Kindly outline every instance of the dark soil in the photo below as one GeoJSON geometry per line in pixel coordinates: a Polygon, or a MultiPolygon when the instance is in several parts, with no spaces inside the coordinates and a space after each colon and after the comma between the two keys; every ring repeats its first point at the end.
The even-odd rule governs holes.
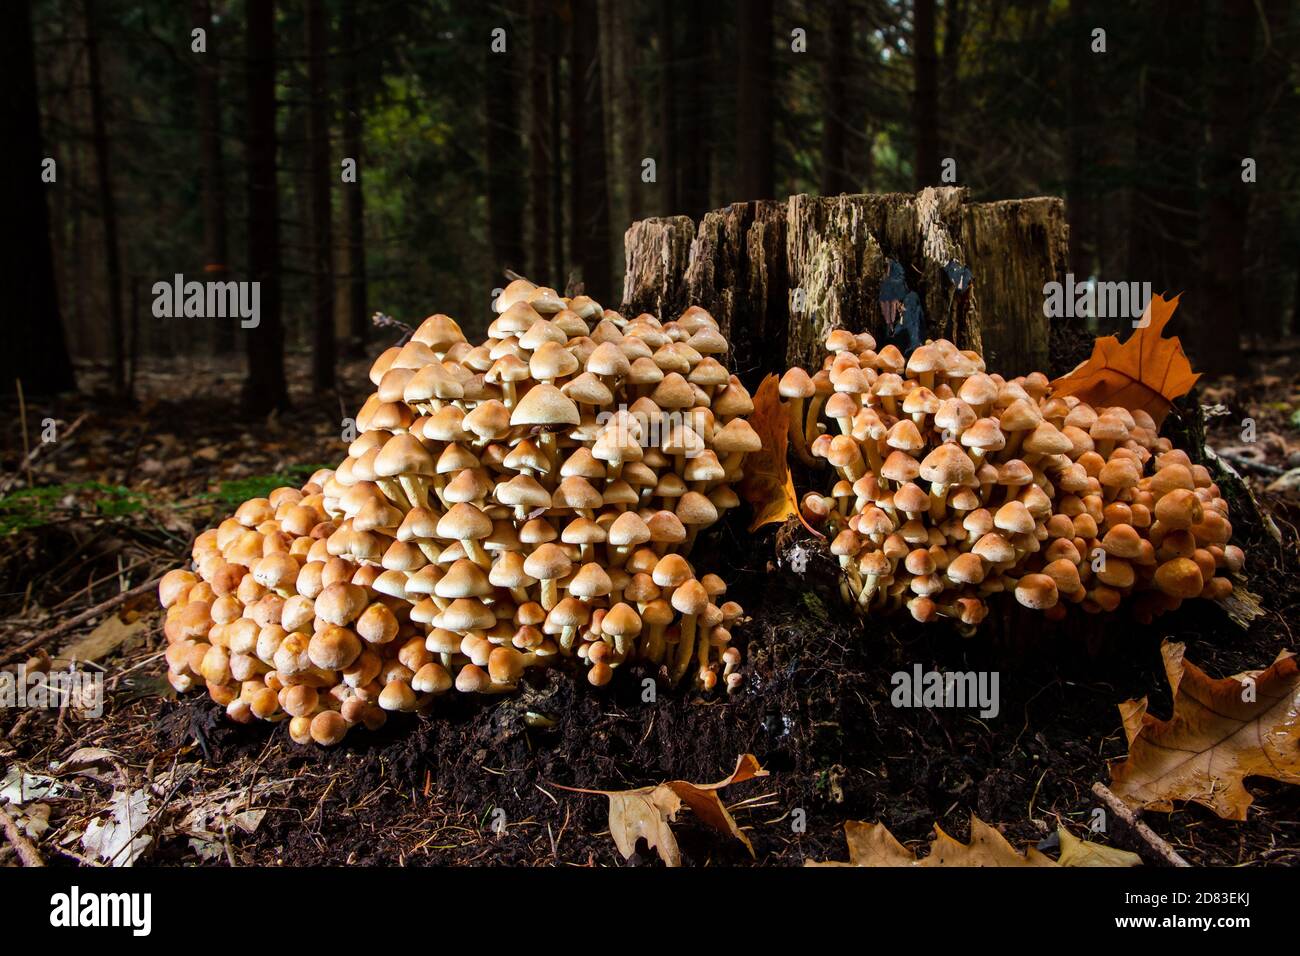
{"type": "MultiPolygon", "coordinates": [[[[605,798],[568,792],[559,786],[623,790],[674,778],[706,783],[726,776],[740,753],[752,752],[772,774],[725,790],[728,804],[760,798],[736,812],[762,864],[799,865],[806,859],[845,859],[842,825],[846,819],[882,820],[901,841],[927,840],[935,823],[964,838],[970,813],[997,824],[1017,847],[1049,839],[1060,822],[1081,833],[1098,803],[1089,786],[1109,779],[1105,762],[1126,753],[1116,704],[1149,694],[1154,713],[1167,717],[1171,704],[1158,649],[1163,637],[1188,642],[1188,657],[1218,676],[1257,667],[1291,642],[1283,614],[1270,614],[1245,633],[1214,608],[1192,605],[1149,628],[1121,619],[1071,619],[1056,628],[1017,608],[969,641],[942,626],[864,624],[845,617],[836,601],[834,565],[814,552],[802,577],[766,561],[774,541],[748,549],[746,563],[725,539],[719,557],[730,558],[727,576],[752,619],[736,636],[747,655],[749,676],[742,692],[717,702],[666,691],[644,703],[640,675],[627,675],[602,691],[555,671],[536,678],[520,697],[493,701],[448,697],[429,715],[394,719],[377,735],[354,734],[337,750],[295,748],[281,729],[233,727],[205,700],[168,703],[153,736],[159,758],[196,744],[214,769],[256,758],[261,776],[303,775],[283,811],[269,816],[255,837],[237,846],[242,862],[259,864],[376,863],[620,864],[607,830],[605,798]],[[897,708],[891,705],[891,675],[916,664],[926,669],[999,671],[1001,713],[985,720],[976,711],[897,708]],[[529,729],[523,721],[528,710],[556,720],[552,730],[529,729]],[[504,810],[505,833],[493,835],[494,809],[504,810]]],[[[1300,858],[1300,789],[1254,779],[1255,805],[1247,822],[1229,824],[1194,806],[1147,821],[1194,864],[1296,863],[1300,858]]],[[[676,829],[688,864],[744,864],[745,848],[702,829],[686,813],[676,829]]],[[[1265,578],[1268,599],[1295,608],[1295,581],[1265,578]]],[[[784,553],[817,545],[805,538],[787,542],[784,553]]]]}
{"type": "MultiPolygon", "coordinates": [[[[1058,823],[1082,834],[1098,804],[1090,785],[1109,781],[1107,762],[1126,753],[1117,704],[1149,695],[1153,714],[1167,718],[1171,703],[1158,649],[1163,638],[1187,642],[1187,658],[1217,677],[1260,667],[1297,642],[1290,630],[1300,599],[1291,511],[1276,514],[1289,544],[1280,548],[1258,527],[1237,526],[1251,546],[1250,583],[1267,612],[1243,630],[1216,607],[1197,601],[1147,627],[1119,615],[1101,619],[1075,614],[1056,626],[1006,603],[971,640],[942,625],[923,627],[905,619],[861,622],[839,603],[837,569],[815,540],[796,527],[749,537],[730,525],[710,536],[700,562],[723,575],[751,619],[734,630],[748,677],[738,694],[712,699],[660,687],[654,699],[643,699],[643,674],[626,674],[603,690],[559,672],[535,675],[519,697],[477,700],[450,694],[425,715],[394,717],[378,734],[356,732],[335,750],[293,746],[284,727],[235,726],[203,695],[160,699],[140,692],[163,673],[156,631],[138,661],[106,662],[108,672],[136,666],[133,677],[111,686],[106,716],[73,732],[51,713],[16,718],[0,711],[0,774],[15,762],[40,770],[80,746],[108,747],[123,756],[133,777],[149,779],[177,763],[200,761],[204,771],[180,784],[176,800],[222,787],[293,778],[290,788],[259,804],[269,809],[256,833],[229,832],[226,859],[246,865],[425,864],[624,865],[607,831],[607,800],[561,788],[627,789],[675,778],[707,783],[726,777],[742,753],[753,753],[771,775],[727,788],[722,796],[751,840],[760,865],[799,865],[810,859],[844,860],[844,821],[882,821],[902,842],[927,841],[935,824],[964,840],[972,813],[1000,828],[1017,848],[1053,839],[1058,823]],[[975,710],[893,707],[891,675],[921,669],[998,672],[1000,712],[985,719],[975,710]],[[548,730],[528,726],[529,712],[555,721],[548,730]]],[[[1252,778],[1253,806],[1245,823],[1223,821],[1195,805],[1143,817],[1193,864],[1292,864],[1300,862],[1300,788],[1252,778]]],[[[22,601],[24,570],[54,581],[68,549],[67,529],[45,527],[9,537],[0,583],[10,606],[22,601]]],[[[674,826],[687,864],[749,864],[744,846],[706,829],[686,810],[674,826]]],[[[259,470],[310,459],[333,415],[322,410],[312,435],[286,435],[259,470]]],[[[151,863],[200,863],[181,835],[158,833],[151,863]]],[[[97,536],[94,576],[111,569],[116,524],[91,523],[78,542],[97,536]]],[[[225,459],[188,477],[196,488],[231,466],[225,459]]],[[[147,551],[189,534],[179,528],[135,546],[147,551]]],[[[55,826],[93,811],[89,808],[58,805],[55,826]]],[[[46,609],[81,585],[78,578],[42,601],[46,609]]],[[[1117,828],[1107,840],[1139,851],[1117,828]]],[[[658,865],[644,849],[630,863],[658,865]]],[[[179,427],[185,449],[199,443],[179,427]]]]}

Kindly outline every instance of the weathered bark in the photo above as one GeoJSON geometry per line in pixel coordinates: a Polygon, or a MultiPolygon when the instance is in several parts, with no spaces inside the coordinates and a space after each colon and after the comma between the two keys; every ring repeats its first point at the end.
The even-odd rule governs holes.
{"type": "Polygon", "coordinates": [[[276,172],[277,147],[275,81],[275,10],[273,0],[249,0],[247,20],[247,97],[248,133],[246,142],[249,221],[248,226],[248,270],[250,280],[261,283],[259,326],[244,330],[248,360],[248,377],[245,384],[244,404],[251,413],[262,414],[289,406],[284,367],[284,338],[281,317],[281,266],[279,196],[276,172]]]}
{"type": "Polygon", "coordinates": [[[330,134],[327,61],[329,50],[326,16],[323,0],[306,0],[306,49],[311,97],[308,120],[309,131],[310,219],[312,226],[312,382],[315,389],[322,392],[335,386],[336,342],[335,326],[332,209],[330,191],[330,134]]]}
{"type": "Polygon", "coordinates": [[[919,193],[825,197],[794,196],[784,202],[739,203],[708,213],[697,227],[686,216],[634,222],[625,237],[626,271],[622,310],[629,315],[644,311],[672,317],[691,303],[709,309],[732,344],[731,365],[749,382],[794,364],[817,365],[826,331],[835,327],[869,331],[883,343],[889,334],[878,297],[892,259],[903,267],[907,288],[917,294],[925,318],[925,337],[949,337],[961,347],[982,351],[991,369],[1014,375],[1047,367],[1049,322],[1043,313],[1043,284],[1063,277],[1068,255],[1064,209],[1060,199],[1041,198],[993,203],[969,203],[964,188],[929,188],[919,193]],[[945,266],[968,265],[974,280],[959,290],[945,266]]]}
{"type": "MultiPolygon", "coordinates": [[[[59,307],[51,246],[47,190],[56,188],[39,180],[43,155],[30,0],[21,0],[8,8],[9,17],[0,35],[0,80],[7,95],[0,97],[0,136],[7,145],[0,156],[0,208],[5,209],[10,229],[20,238],[0,260],[0,287],[5,288],[10,320],[5,323],[5,346],[0,352],[0,389],[11,396],[15,379],[22,379],[25,395],[46,394],[75,389],[76,382],[67,350],[59,307]]],[[[57,172],[62,187],[63,169],[57,172]]]]}
{"type": "Polygon", "coordinates": [[[1048,320],[1043,313],[1045,283],[1063,280],[1069,264],[1069,234],[1063,202],[1054,196],[969,204],[964,207],[960,242],[973,276],[972,289],[977,305],[977,320],[983,355],[989,368],[1009,375],[1049,369],[1049,338],[1053,322],[1070,322],[1066,319],[1048,320]]]}
{"type": "Polygon", "coordinates": [[[122,276],[116,203],[112,181],[111,158],[98,43],[99,27],[94,0],[83,0],[83,14],[89,89],[92,118],[92,141],[97,173],[97,190],[104,235],[108,314],[111,332],[112,356],[112,380],[114,391],[119,395],[126,395],[126,335],[122,296],[122,276]]]}
{"type": "Polygon", "coordinates": [[[340,47],[343,52],[342,99],[342,139],[344,154],[356,162],[356,180],[344,186],[344,205],[348,268],[347,301],[348,353],[354,357],[364,356],[371,325],[369,321],[365,234],[365,210],[363,181],[363,110],[360,68],[362,60],[358,32],[356,0],[347,0],[342,5],[340,20],[340,47]]]}

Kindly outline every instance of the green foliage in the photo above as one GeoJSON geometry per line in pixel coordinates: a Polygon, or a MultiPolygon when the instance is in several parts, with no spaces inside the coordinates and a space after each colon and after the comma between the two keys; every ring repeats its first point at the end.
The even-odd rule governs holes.
{"type": "Polygon", "coordinates": [[[143,511],[146,505],[145,496],[126,487],[95,482],[83,482],[22,489],[0,497],[0,537],[51,523],[58,514],[73,511],[105,517],[121,517],[143,511]]]}
{"type": "Polygon", "coordinates": [[[248,499],[268,496],[270,492],[279,487],[300,487],[310,475],[326,465],[315,464],[311,465],[292,466],[279,473],[248,477],[219,483],[217,490],[200,495],[202,499],[211,501],[231,510],[248,499]]]}
{"type": "Polygon", "coordinates": [[[801,600],[804,608],[814,621],[819,624],[825,624],[829,619],[826,607],[817,595],[811,592],[806,591],[801,594],[801,600]]]}

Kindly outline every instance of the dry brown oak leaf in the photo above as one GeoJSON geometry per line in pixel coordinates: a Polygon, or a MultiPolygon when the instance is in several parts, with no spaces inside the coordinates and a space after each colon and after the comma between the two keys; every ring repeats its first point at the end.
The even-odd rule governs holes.
{"type": "Polygon", "coordinates": [[[734,772],[726,778],[713,784],[695,784],[678,780],[626,791],[611,791],[566,787],[560,788],[575,792],[607,796],[609,803],[609,827],[616,846],[625,859],[630,858],[635,850],[638,838],[644,838],[649,848],[656,850],[667,866],[676,867],[681,865],[680,851],[670,825],[674,821],[683,804],[691,808],[703,822],[723,834],[729,834],[744,844],[752,857],[754,853],[750,839],[740,830],[716,792],[732,784],[768,775],[751,754],[745,754],[739,758],[734,772]]]}
{"type": "Polygon", "coordinates": [[[1127,759],[1111,761],[1112,790],[1131,807],[1171,812],[1176,801],[1200,802],[1224,819],[1245,820],[1253,798],[1244,785],[1245,777],[1260,776],[1300,784],[1300,669],[1295,656],[1285,650],[1266,670],[1213,680],[1197,666],[1184,660],[1185,644],[1165,641],[1161,648],[1166,674],[1173,693],[1173,716],[1167,721],[1148,714],[1146,697],[1119,705],[1129,748],[1127,759]]]}
{"type": "Polygon", "coordinates": [[[1014,867],[1136,866],[1141,860],[1133,853],[1079,840],[1063,828],[1057,828],[1062,850],[1058,863],[1031,846],[1023,854],[1015,850],[999,831],[972,814],[970,820],[971,842],[963,844],[936,825],[928,854],[921,858],[897,841],[884,824],[849,821],[844,825],[849,854],[848,863],[806,861],[805,866],[850,867],[1014,867]]]}

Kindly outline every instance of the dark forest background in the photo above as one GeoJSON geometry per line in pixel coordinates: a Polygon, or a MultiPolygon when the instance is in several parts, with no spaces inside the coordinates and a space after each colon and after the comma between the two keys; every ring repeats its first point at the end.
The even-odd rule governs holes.
{"type": "Polygon", "coordinates": [[[986,0],[731,0],[510,0],[506,2],[339,0],[9,0],[0,47],[5,94],[3,208],[13,250],[3,258],[7,304],[4,391],[20,378],[29,395],[87,384],[129,397],[139,365],[164,356],[247,357],[246,408],[260,414],[286,403],[285,355],[308,357],[313,388],[331,390],[340,360],[367,353],[376,309],[411,323],[439,310],[480,331],[505,268],[618,305],[624,228],[642,216],[701,213],[729,202],[794,194],[908,190],[938,182],[945,158],[956,160],[956,181],[980,200],[1054,194],[1068,199],[1073,274],[1185,292],[1179,330],[1198,369],[1235,374],[1294,331],[1300,290],[1300,5],[1286,0],[986,0]],[[262,325],[246,332],[234,321],[153,318],[151,286],[180,272],[188,279],[261,279],[262,325]],[[356,183],[341,181],[345,158],[357,160],[356,183]],[[39,178],[46,157],[56,160],[56,182],[39,178]],[[1255,182],[1242,182],[1242,160],[1254,160],[1255,182]],[[203,28],[206,52],[195,52],[194,29],[203,28]],[[645,159],[654,160],[655,182],[644,181],[645,159]]]}

